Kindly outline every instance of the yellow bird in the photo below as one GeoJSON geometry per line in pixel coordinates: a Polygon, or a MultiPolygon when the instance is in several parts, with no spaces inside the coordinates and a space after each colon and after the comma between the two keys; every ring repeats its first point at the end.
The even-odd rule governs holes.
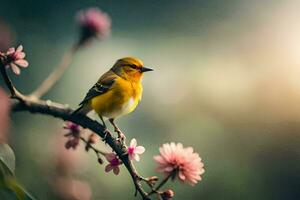
{"type": "Polygon", "coordinates": [[[85,114],[93,110],[98,114],[105,127],[106,127],[103,117],[108,118],[110,123],[112,124],[120,139],[124,140],[125,136],[120,130],[114,122],[115,118],[125,115],[133,111],[137,106],[142,96],[142,87],[141,80],[143,76],[144,72],[153,71],[153,69],[145,67],[144,66],[142,61],[136,58],[132,57],[124,57],[126,58],[119,59],[108,72],[104,73],[97,82],[88,92],[85,97],[83,101],[79,105],[81,106],[74,113],[80,112],[79,113],[85,114]]]}

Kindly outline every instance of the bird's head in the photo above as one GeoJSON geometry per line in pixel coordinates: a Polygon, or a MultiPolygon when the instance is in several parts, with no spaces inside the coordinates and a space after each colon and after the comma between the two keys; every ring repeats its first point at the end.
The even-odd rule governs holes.
{"type": "Polygon", "coordinates": [[[153,69],[145,67],[144,66],[142,61],[136,58],[132,57],[126,57],[118,60],[117,61],[114,65],[111,70],[120,76],[128,80],[133,81],[140,81],[142,77],[144,72],[153,71],[153,69]]]}

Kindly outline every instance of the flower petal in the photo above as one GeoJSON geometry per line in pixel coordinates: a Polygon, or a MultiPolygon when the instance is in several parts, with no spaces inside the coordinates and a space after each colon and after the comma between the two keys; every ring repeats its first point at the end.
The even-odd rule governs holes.
{"type": "Polygon", "coordinates": [[[15,60],[17,61],[13,62],[21,67],[25,68],[28,67],[29,63],[25,60],[23,59],[19,59],[21,60],[15,60]]]}
{"type": "Polygon", "coordinates": [[[113,168],[111,164],[108,164],[105,168],[105,172],[107,172],[107,173],[111,171],[113,168]]]}
{"type": "Polygon", "coordinates": [[[21,45],[20,44],[17,48],[16,52],[21,52],[23,50],[23,46],[21,45]]]}
{"type": "Polygon", "coordinates": [[[18,60],[19,59],[22,59],[27,55],[23,52],[18,52],[16,56],[18,60]]]}
{"type": "Polygon", "coordinates": [[[167,164],[168,163],[162,156],[158,155],[153,157],[155,161],[159,164],[167,164]]]}
{"type": "Polygon", "coordinates": [[[142,146],[137,146],[134,151],[135,153],[139,154],[143,154],[145,152],[145,148],[142,146]]]}
{"type": "Polygon", "coordinates": [[[10,63],[11,68],[13,72],[17,75],[20,75],[20,68],[16,65],[14,63],[10,63]]]}
{"type": "Polygon", "coordinates": [[[164,169],[165,172],[172,172],[174,168],[170,166],[166,167],[164,169]]]}
{"type": "Polygon", "coordinates": [[[13,46],[11,49],[10,47],[6,53],[7,54],[11,54],[15,52],[15,48],[13,46]]]}
{"type": "Polygon", "coordinates": [[[186,177],[182,171],[179,171],[178,176],[183,182],[186,178],[186,177]]]}
{"type": "Polygon", "coordinates": [[[129,159],[132,160],[134,159],[134,154],[127,154],[129,155],[129,159]]]}
{"type": "Polygon", "coordinates": [[[118,166],[116,167],[114,167],[113,170],[114,174],[117,175],[119,174],[120,170],[118,166]]]}
{"type": "Polygon", "coordinates": [[[136,139],[134,137],[131,141],[129,146],[132,147],[136,147],[137,143],[136,139]]]}
{"type": "Polygon", "coordinates": [[[138,154],[134,154],[134,158],[136,161],[140,161],[140,156],[138,154]]]}
{"type": "Polygon", "coordinates": [[[110,154],[106,154],[105,156],[108,162],[110,162],[115,159],[116,155],[113,153],[108,153],[110,154]]]}

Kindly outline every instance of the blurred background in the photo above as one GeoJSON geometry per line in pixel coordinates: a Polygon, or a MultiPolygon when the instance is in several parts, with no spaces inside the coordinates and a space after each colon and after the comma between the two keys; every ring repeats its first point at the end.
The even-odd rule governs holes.
{"type": "MultiPolygon", "coordinates": [[[[218,0],[165,0],[157,1],[135,0],[130,1],[54,0],[35,1],[31,0],[6,1],[0,0],[1,38],[9,37],[13,45],[23,44],[31,67],[23,71],[21,76],[12,76],[20,91],[28,93],[37,87],[60,60],[63,53],[71,47],[78,37],[78,28],[73,18],[78,10],[92,6],[97,6],[112,17],[112,35],[105,40],[96,42],[78,51],[71,65],[61,81],[44,98],[68,104],[74,109],[100,75],[111,67],[118,58],[130,55],[143,59],[145,65],[155,68],[154,72],[144,77],[144,90],[143,99],[135,112],[118,120],[118,124],[126,134],[128,139],[135,137],[146,150],[136,168],[145,176],[155,175],[153,157],[157,154],[160,145],[169,141],[180,142],[185,146],[192,146],[201,156],[205,164],[206,171],[201,182],[193,187],[177,183],[170,185],[175,190],[175,199],[231,200],[300,199],[300,36],[300,2],[288,0],[251,1],[237,0],[224,1],[218,0]]],[[[84,153],[83,144],[75,151],[65,151],[64,146],[65,139],[61,121],[50,117],[25,113],[17,113],[12,115],[10,143],[16,154],[16,173],[18,178],[31,193],[39,199],[51,200],[56,199],[101,200],[124,199],[133,199],[134,188],[127,171],[122,166],[120,176],[104,173],[104,166],[99,166],[93,153],[84,153]],[[61,178],[57,175],[63,170],[73,172],[61,178]]]]}

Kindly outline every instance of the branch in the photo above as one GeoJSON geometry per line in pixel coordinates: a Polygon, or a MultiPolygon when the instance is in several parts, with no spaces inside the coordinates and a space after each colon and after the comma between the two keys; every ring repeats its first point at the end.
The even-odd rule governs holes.
{"type": "MultiPolygon", "coordinates": [[[[40,97],[50,90],[55,83],[59,80],[70,63],[72,59],[72,57],[79,47],[77,44],[70,51],[65,54],[60,64],[48,77],[35,92],[27,96],[18,91],[12,82],[7,73],[3,59],[0,59],[0,68],[1,74],[11,94],[12,102],[12,111],[14,112],[27,111],[31,113],[37,113],[52,116],[66,121],[70,121],[81,126],[81,127],[89,129],[101,137],[105,143],[107,143],[117,155],[124,165],[130,174],[136,189],[135,195],[139,193],[143,200],[150,200],[150,195],[156,193],[160,199],[164,193],[158,190],[174,175],[175,171],[160,182],[157,187],[154,187],[157,181],[157,177],[144,178],[139,175],[131,160],[129,159],[127,147],[114,137],[112,135],[103,125],[85,115],[78,113],[74,113],[74,111],[67,106],[47,100],[48,101],[41,100],[40,97]],[[141,184],[141,181],[145,181],[151,189],[150,193],[145,192],[141,184]]],[[[82,137],[79,138],[86,144],[86,150],[91,149],[97,154],[98,160],[101,160],[100,155],[105,155],[106,153],[99,150],[94,147],[82,137]]]]}
{"type": "Polygon", "coordinates": [[[12,110],[13,112],[28,111],[32,113],[38,113],[48,115],[75,123],[83,127],[83,128],[87,128],[94,132],[102,138],[116,153],[125,166],[129,172],[132,178],[134,183],[137,190],[141,195],[144,200],[149,200],[148,194],[142,189],[140,182],[140,177],[132,163],[129,159],[127,153],[127,147],[121,146],[119,141],[110,134],[101,124],[94,120],[84,115],[80,114],[73,114],[73,110],[61,104],[55,103],[39,100],[35,100],[28,98],[29,99],[24,98],[22,102],[18,101],[14,101],[12,110]]]}
{"type": "Polygon", "coordinates": [[[85,143],[86,147],[86,151],[89,151],[87,150],[91,149],[98,155],[103,155],[103,156],[107,155],[107,153],[100,150],[94,147],[89,141],[84,138],[85,137],[80,136],[79,138],[85,143]]]}
{"type": "Polygon", "coordinates": [[[153,187],[155,186],[151,186],[148,184],[152,189],[152,191],[148,194],[149,196],[155,193],[160,194],[159,189],[165,184],[166,184],[169,179],[175,175],[173,174],[177,172],[175,170],[167,176],[160,182],[156,188],[153,187]]]}
{"type": "Polygon", "coordinates": [[[17,91],[7,74],[4,64],[0,61],[0,68],[2,76],[7,86],[10,91],[13,98],[12,101],[12,111],[14,112],[27,111],[31,113],[37,113],[52,116],[63,120],[67,120],[89,129],[98,135],[113,149],[125,166],[129,172],[131,176],[134,183],[136,189],[140,194],[143,200],[150,200],[147,193],[145,192],[140,183],[141,179],[139,175],[131,161],[128,156],[126,146],[122,146],[119,141],[114,138],[110,132],[102,125],[98,122],[92,119],[85,115],[79,114],[73,114],[73,110],[66,106],[61,104],[49,101],[45,101],[27,96],[24,95],[17,91]]]}
{"type": "Polygon", "coordinates": [[[75,44],[70,50],[66,52],[60,62],[54,70],[41,84],[31,95],[32,96],[38,99],[48,92],[55,84],[56,82],[60,80],[62,76],[70,64],[74,55],[79,48],[80,47],[79,44],[75,44]]]}
{"type": "Polygon", "coordinates": [[[1,62],[0,68],[1,74],[5,82],[5,83],[9,90],[11,95],[11,98],[16,98],[20,100],[24,97],[15,87],[12,82],[8,76],[6,71],[5,66],[2,62],[2,59],[1,61],[0,64],[1,62]]]}

